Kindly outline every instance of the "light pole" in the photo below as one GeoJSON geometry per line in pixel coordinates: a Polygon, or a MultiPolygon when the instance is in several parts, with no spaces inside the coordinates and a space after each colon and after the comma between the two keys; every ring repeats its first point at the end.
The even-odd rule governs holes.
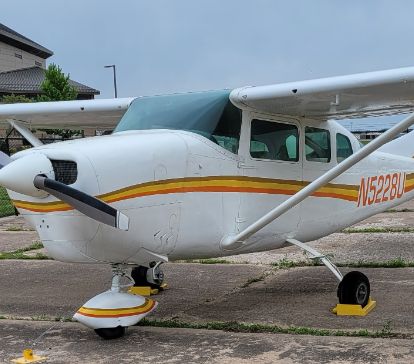
{"type": "Polygon", "coordinates": [[[113,70],[114,87],[115,98],[117,98],[117,90],[116,73],[116,65],[107,65],[103,67],[106,68],[112,68],[113,70]]]}

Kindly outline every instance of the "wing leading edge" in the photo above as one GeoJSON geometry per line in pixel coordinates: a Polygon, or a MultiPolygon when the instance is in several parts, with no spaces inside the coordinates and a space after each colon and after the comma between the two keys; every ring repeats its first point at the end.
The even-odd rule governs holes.
{"type": "Polygon", "coordinates": [[[26,122],[30,127],[45,128],[90,128],[101,129],[114,128],[128,108],[134,98],[120,98],[116,99],[79,100],[71,101],[49,102],[13,104],[0,104],[0,122],[7,122],[7,120],[16,120],[26,122]]]}
{"type": "Polygon", "coordinates": [[[266,86],[246,87],[236,89],[231,92],[230,98],[233,103],[240,108],[274,114],[308,118],[322,121],[332,119],[358,118],[409,113],[414,111],[414,67],[357,74],[304,81],[286,83],[266,86]]]}

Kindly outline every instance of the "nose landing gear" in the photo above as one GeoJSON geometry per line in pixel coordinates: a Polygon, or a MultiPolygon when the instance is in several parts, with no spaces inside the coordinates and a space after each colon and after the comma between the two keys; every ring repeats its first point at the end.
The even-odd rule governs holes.
{"type": "Polygon", "coordinates": [[[122,292],[122,290],[130,285],[123,286],[119,283],[122,276],[129,277],[127,273],[129,269],[127,265],[115,264],[113,267],[113,275],[111,289],[94,297],[84,304],[74,315],[74,319],[78,321],[86,326],[95,330],[96,334],[105,339],[114,339],[124,336],[127,326],[132,326],[136,324],[155,309],[158,303],[154,300],[137,295],[122,292]]]}

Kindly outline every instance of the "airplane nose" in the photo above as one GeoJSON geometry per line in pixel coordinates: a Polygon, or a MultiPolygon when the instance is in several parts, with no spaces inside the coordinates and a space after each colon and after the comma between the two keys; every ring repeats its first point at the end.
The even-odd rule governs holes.
{"type": "Polygon", "coordinates": [[[54,173],[51,161],[44,155],[40,153],[35,153],[20,158],[9,163],[0,169],[0,185],[15,192],[27,195],[40,198],[48,196],[48,193],[35,187],[34,184],[34,178],[39,174],[47,176],[49,178],[54,178],[54,173]]]}

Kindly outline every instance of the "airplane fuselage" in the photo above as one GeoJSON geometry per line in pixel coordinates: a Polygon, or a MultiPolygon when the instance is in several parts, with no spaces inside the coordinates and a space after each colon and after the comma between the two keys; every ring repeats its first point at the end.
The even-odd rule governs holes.
{"type": "MultiPolygon", "coordinates": [[[[20,158],[32,153],[42,153],[52,160],[68,160],[76,163],[79,178],[71,185],[110,204],[130,218],[130,230],[121,231],[90,219],[52,196],[37,198],[8,191],[22,216],[34,226],[50,255],[56,260],[90,263],[98,262],[148,264],[152,253],[167,257],[172,260],[213,257],[276,249],[285,245],[286,239],[293,238],[305,242],[325,236],[410,199],[414,197],[414,162],[411,158],[376,152],[353,167],[250,238],[246,247],[228,251],[221,247],[222,239],[229,234],[239,232],[338,163],[333,149],[330,162],[308,161],[305,157],[304,128],[315,123],[289,121],[299,128],[300,141],[298,161],[267,160],[263,158],[253,158],[249,152],[250,122],[258,115],[250,115],[248,123],[243,119],[238,153],[232,153],[209,139],[195,133],[176,130],[152,130],[119,132],[111,135],[64,142],[38,147],[18,154],[13,158],[20,158]]],[[[359,147],[359,142],[336,122],[327,122],[331,136],[338,131],[349,138],[355,152],[359,147]]]]}

